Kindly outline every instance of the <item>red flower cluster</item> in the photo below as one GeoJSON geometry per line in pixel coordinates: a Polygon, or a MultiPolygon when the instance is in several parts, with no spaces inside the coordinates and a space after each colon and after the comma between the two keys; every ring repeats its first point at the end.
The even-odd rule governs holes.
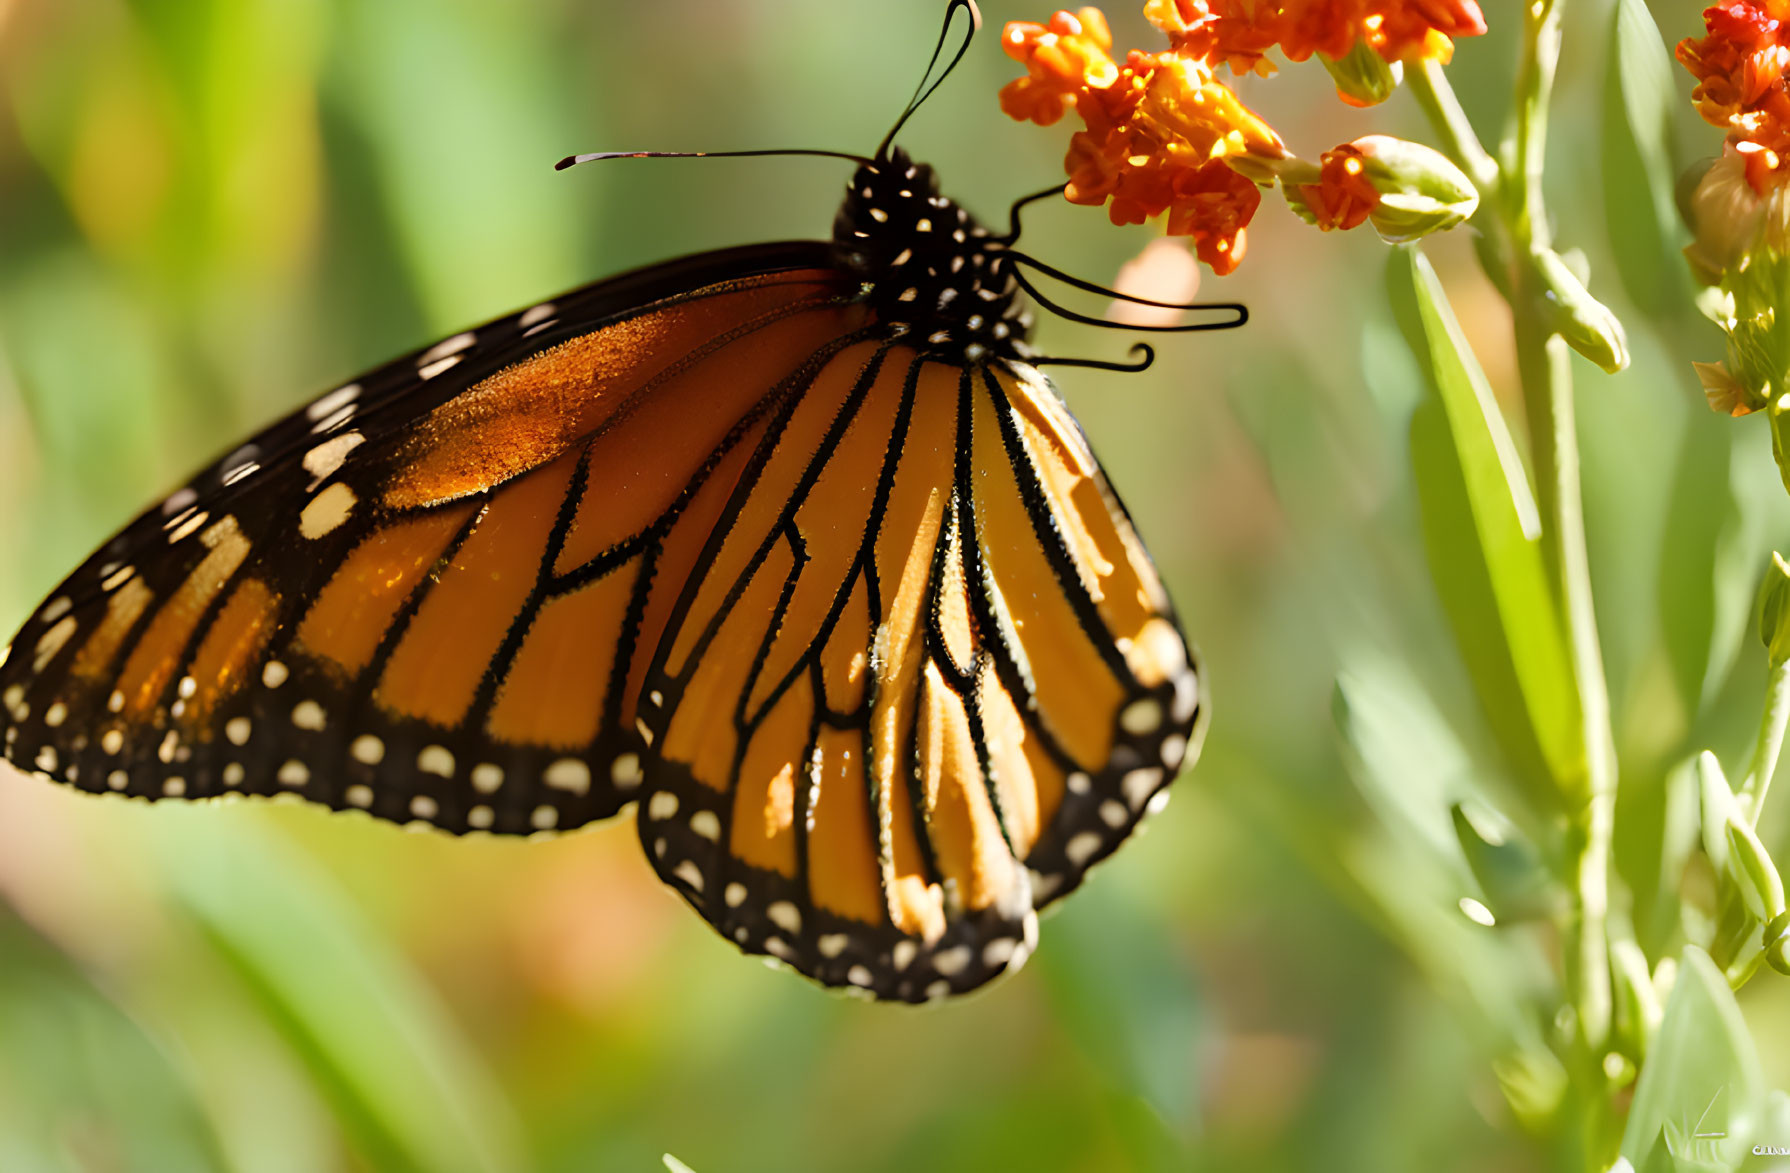
{"type": "Polygon", "coordinates": [[[1452,37],[1482,35],[1487,29],[1477,0],[1148,0],[1145,14],[1169,35],[1176,50],[1217,62],[1227,62],[1235,73],[1274,71],[1264,54],[1276,45],[1291,61],[1305,61],[1317,52],[1336,61],[1348,55],[1360,42],[1389,62],[1418,57],[1434,57],[1446,63],[1452,53],[1452,37]]]}
{"type": "Polygon", "coordinates": [[[1728,140],[1746,160],[1746,179],[1760,195],[1790,179],[1790,84],[1785,75],[1790,66],[1790,0],[1728,0],[1704,10],[1707,37],[1686,39],[1677,46],[1676,57],[1697,79],[1692,99],[1705,120],[1728,131],[1728,140]]]}

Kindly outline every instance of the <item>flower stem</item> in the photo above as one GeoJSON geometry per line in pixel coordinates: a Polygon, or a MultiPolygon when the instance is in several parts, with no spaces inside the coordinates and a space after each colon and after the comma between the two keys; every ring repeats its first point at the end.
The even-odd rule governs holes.
{"type": "Polygon", "coordinates": [[[1586,550],[1570,355],[1565,341],[1550,329],[1545,300],[1549,289],[1538,259],[1552,246],[1543,185],[1549,103],[1561,46],[1561,6],[1557,0],[1536,0],[1525,8],[1525,31],[1506,172],[1481,144],[1438,63],[1429,60],[1408,68],[1407,83],[1453,160],[1470,175],[1481,192],[1488,239],[1509,244],[1483,253],[1492,281],[1511,298],[1518,363],[1530,433],[1546,556],[1580,699],[1585,760],[1582,775],[1557,779],[1570,802],[1565,868],[1575,897],[1567,951],[1568,984],[1587,1051],[1595,1056],[1607,1042],[1612,1013],[1607,924],[1616,775],[1616,758],[1586,550]],[[1510,264],[1509,274],[1489,271],[1498,260],[1510,264]]]}
{"type": "Polygon", "coordinates": [[[1750,823],[1756,826],[1771,782],[1790,720],[1790,661],[1772,663],[1766,704],[1754,753],[1737,796],[1742,810],[1750,823]]]}
{"type": "Polygon", "coordinates": [[[1443,143],[1445,151],[1466,172],[1480,192],[1482,204],[1490,204],[1495,200],[1499,179],[1499,167],[1480,142],[1447,80],[1442,64],[1430,56],[1407,65],[1407,84],[1443,143]]]}
{"type": "Polygon", "coordinates": [[[1561,44],[1558,0],[1536,0],[1525,9],[1524,53],[1518,74],[1510,161],[1515,173],[1506,178],[1503,212],[1519,261],[1513,308],[1519,369],[1522,375],[1548,560],[1568,640],[1571,663],[1581,703],[1585,777],[1566,781],[1570,807],[1568,864],[1576,905],[1568,930],[1568,980],[1585,1045],[1595,1055],[1607,1042],[1612,1014],[1607,929],[1616,768],[1609,702],[1597,630],[1585,538],[1570,358],[1566,341],[1550,331],[1543,301],[1547,294],[1534,265],[1525,262],[1552,244],[1542,182],[1549,105],[1561,44]]]}

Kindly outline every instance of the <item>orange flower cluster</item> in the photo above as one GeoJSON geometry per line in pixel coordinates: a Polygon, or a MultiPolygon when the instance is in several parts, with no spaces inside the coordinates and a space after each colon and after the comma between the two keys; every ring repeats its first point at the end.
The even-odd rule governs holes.
{"type": "Polygon", "coordinates": [[[1692,98],[1705,120],[1728,131],[1729,142],[1745,159],[1747,181],[1760,196],[1790,179],[1790,83],[1785,75],[1790,66],[1790,0],[1729,0],[1704,10],[1707,37],[1686,39],[1677,46],[1676,58],[1698,79],[1692,98]]]}
{"type": "Polygon", "coordinates": [[[1452,55],[1452,37],[1482,35],[1487,29],[1477,0],[1148,0],[1145,14],[1169,35],[1176,50],[1209,60],[1226,62],[1236,74],[1274,72],[1264,54],[1276,45],[1293,62],[1308,60],[1315,52],[1339,61],[1361,43],[1389,62],[1427,56],[1446,63],[1452,55]]]}
{"type": "Polygon", "coordinates": [[[1325,231],[1355,228],[1368,218],[1379,201],[1379,194],[1366,177],[1362,150],[1354,144],[1344,144],[1321,155],[1320,183],[1301,186],[1300,190],[1320,229],[1325,231]]]}
{"type": "Polygon", "coordinates": [[[1078,13],[1058,12],[1046,26],[1020,21],[1006,26],[1003,48],[1029,72],[1001,90],[1001,106],[1011,117],[1050,126],[1072,107],[1086,125],[1073,136],[1065,167],[1070,176],[1066,197],[1079,205],[1106,205],[1114,224],[1136,223],[1167,211],[1169,233],[1192,237],[1199,257],[1220,274],[1232,272],[1246,251],[1246,228],[1262,199],[1256,185],[1224,163],[1227,158],[1281,159],[1287,155],[1279,137],[1217,80],[1208,62],[1176,51],[1152,54],[1132,51],[1121,65],[1110,56],[1111,35],[1099,10],[1085,7],[1078,13]]]}
{"type": "MultiPolygon", "coordinates": [[[[1296,61],[1320,53],[1339,59],[1364,44],[1390,61],[1417,56],[1448,57],[1452,36],[1482,34],[1486,25],[1475,0],[1146,0],[1145,15],[1171,39],[1169,51],[1113,57],[1111,31],[1098,8],[1056,12],[1047,24],[1010,22],[1001,38],[1004,50],[1028,72],[1001,89],[1001,107],[1013,118],[1049,127],[1073,109],[1085,126],[1073,135],[1065,164],[1070,202],[1106,206],[1114,224],[1137,223],[1166,212],[1168,233],[1191,237],[1199,257],[1221,276],[1234,270],[1246,252],[1246,229],[1262,201],[1257,183],[1270,183],[1292,159],[1277,134],[1218,79],[1216,70],[1227,63],[1235,73],[1272,72],[1263,54],[1275,45],[1296,61]]],[[[1346,145],[1324,155],[1318,181],[1298,189],[1323,228],[1350,228],[1362,223],[1380,200],[1363,173],[1360,149],[1346,145]]]]}

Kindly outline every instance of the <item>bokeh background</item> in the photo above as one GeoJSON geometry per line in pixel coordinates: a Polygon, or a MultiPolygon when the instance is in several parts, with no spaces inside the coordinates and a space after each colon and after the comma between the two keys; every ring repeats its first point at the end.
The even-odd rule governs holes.
{"type": "MultiPolygon", "coordinates": [[[[1211,682],[1212,735],[1165,815],[1043,926],[1042,950],[1022,974],[962,1003],[916,1011],[845,1001],[740,957],[656,884],[626,822],[545,842],[459,841],[292,806],[151,807],[77,796],[7,771],[0,779],[0,1170],[654,1170],[668,1151],[698,1170],[1511,1170],[1559,1159],[1513,1122],[1492,1061],[1531,1007],[1548,939],[1469,923],[1411,844],[1446,826],[1445,794],[1491,752],[1430,581],[1410,473],[1409,420],[1424,391],[1386,301],[1387,248],[1365,230],[1321,237],[1267,197],[1240,273],[1203,291],[1251,304],[1248,330],[1165,342],[1156,369],[1137,377],[1067,370],[1058,377],[1167,575],[1211,682]],[[1339,674],[1411,786],[1365,786],[1332,718],[1339,674]]],[[[141,506],[241,434],[377,361],[586,280],[696,250],[827,232],[844,176],[830,160],[624,162],[554,174],[549,164],[573,150],[873,146],[930,52],[941,4],[824,0],[0,0],[0,626],[10,630],[68,569],[141,506]]],[[[1549,165],[1560,230],[1629,327],[1634,366],[1612,379],[1579,364],[1588,525],[1626,785],[1645,795],[1691,747],[1739,754],[1755,728],[1765,665],[1745,626],[1760,567],[1790,525],[1764,429],[1712,417],[1686,364],[1721,349],[1686,301],[1640,312],[1614,276],[1624,193],[1601,151],[1607,5],[1570,11],[1549,165]]],[[[1057,180],[1066,134],[1008,122],[994,96],[1015,70],[996,44],[1003,20],[1045,18],[1049,6],[983,0],[988,26],[962,67],[903,137],[971,207],[998,221],[1011,198],[1057,180]]],[[[1240,89],[1303,155],[1375,130],[1426,137],[1406,95],[1368,112],[1342,106],[1321,69],[1302,66],[1240,89]]],[[[1087,210],[1048,204],[1030,215],[1028,247],[1060,267],[1106,281],[1152,237],[1087,210]]],[[[1507,315],[1460,233],[1427,246],[1496,388],[1513,388],[1507,315]]],[[[1491,35],[1460,44],[1452,76],[1484,138],[1495,137],[1515,58],[1511,11],[1491,3],[1491,35]]],[[[1767,973],[1741,997],[1774,1087],[1789,1084],[1790,997],[1767,973]]],[[[1045,321],[1047,351],[1120,358],[1129,337],[1045,321]]],[[[1652,11],[1670,41],[1697,30],[1698,3],[1660,0],[1652,11]]],[[[1129,0],[1108,8],[1120,45],[1158,43],[1129,0]]],[[[1683,161],[1715,148],[1685,104],[1683,161]]]]}

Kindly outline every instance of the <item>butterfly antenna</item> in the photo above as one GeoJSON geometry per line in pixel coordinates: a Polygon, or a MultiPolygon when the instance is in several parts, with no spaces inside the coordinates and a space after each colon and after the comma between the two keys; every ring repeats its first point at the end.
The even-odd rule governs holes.
{"type": "Polygon", "coordinates": [[[1133,362],[1127,363],[1115,361],[1079,358],[1033,357],[1027,359],[1028,364],[1035,367],[1054,366],[1087,368],[1127,373],[1136,373],[1146,370],[1154,363],[1155,350],[1146,343],[1138,342],[1127,352],[1135,357],[1133,362]]]}
{"type": "Polygon", "coordinates": [[[933,53],[912,98],[877,148],[876,158],[884,159],[896,136],[910,118],[943,82],[963,58],[976,32],[980,30],[982,22],[980,11],[973,0],[951,0],[933,53]],[[951,27],[960,9],[968,12],[970,25],[956,51],[937,79],[928,83],[949,39],[951,27]]]}
{"type": "MultiPolygon", "coordinates": [[[[1017,241],[1022,231],[1020,215],[1023,209],[1032,204],[1062,194],[1066,189],[1067,183],[1060,183],[1054,186],[1020,197],[1012,203],[1009,213],[1009,233],[998,239],[1000,243],[1011,245],[1017,241]]],[[[1014,254],[1017,260],[1018,254],[1014,254]]]]}
{"type": "Polygon", "coordinates": [[[867,166],[872,160],[858,154],[818,149],[763,149],[759,150],[675,152],[663,151],[620,151],[591,153],[568,156],[555,163],[555,170],[564,170],[576,165],[588,162],[622,158],[729,158],[783,156],[813,156],[843,159],[867,166]]]}
{"type": "Polygon", "coordinates": [[[1186,310],[1228,310],[1233,316],[1222,321],[1190,323],[1179,325],[1142,325],[1109,321],[1070,310],[1042,294],[1016,267],[1012,273],[1017,284],[1044,309],[1066,320],[1105,328],[1164,333],[1191,333],[1240,327],[1248,321],[1248,309],[1240,303],[1167,303],[1121,294],[1090,283],[1070,278],[1066,282],[1077,287],[1134,303],[1162,308],[1186,310]]]}
{"type": "Polygon", "coordinates": [[[1166,332],[1189,332],[1236,328],[1247,323],[1249,316],[1247,307],[1240,303],[1166,302],[1126,293],[1083,280],[1016,250],[1009,249],[1006,253],[1017,265],[1022,264],[1074,288],[1137,305],[1183,311],[1225,311],[1233,316],[1224,320],[1175,326],[1142,326],[1088,318],[1064,309],[1044,297],[1015,269],[1014,278],[1040,305],[1065,318],[1113,328],[1148,330],[1166,332]]]}

